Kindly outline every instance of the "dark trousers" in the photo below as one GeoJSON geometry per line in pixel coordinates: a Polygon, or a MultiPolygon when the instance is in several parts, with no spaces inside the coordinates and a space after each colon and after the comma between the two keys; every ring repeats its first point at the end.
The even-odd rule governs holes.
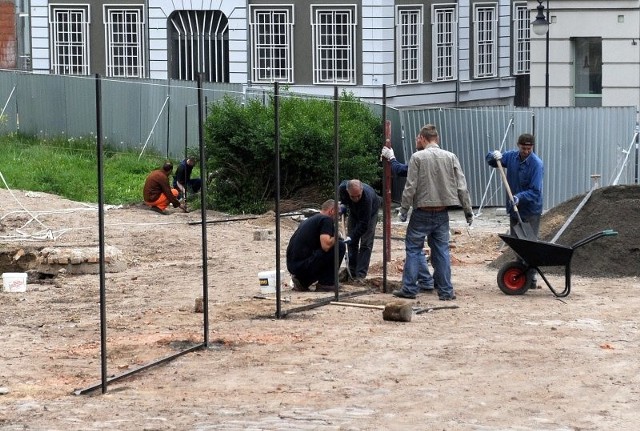
{"type": "MultiPolygon", "coordinates": [[[[539,235],[539,231],[541,216],[539,215],[530,215],[532,216],[523,217],[521,216],[523,223],[528,223],[530,226],[537,239],[539,235]]],[[[516,236],[514,228],[519,222],[517,218],[510,218],[510,236],[516,236]]],[[[537,272],[534,270],[530,270],[534,283],[537,282],[537,272]]]]}
{"type": "MultiPolygon", "coordinates": [[[[187,191],[194,194],[199,192],[202,186],[202,182],[200,178],[193,178],[195,179],[190,179],[187,181],[186,188],[187,191]]],[[[178,188],[179,194],[178,199],[182,199],[183,198],[182,194],[178,188]]],[[[177,183],[175,180],[172,187],[177,189],[177,183]]]]}
{"type": "MultiPolygon", "coordinates": [[[[352,276],[356,278],[365,278],[368,272],[371,256],[372,254],[376,228],[378,217],[378,212],[375,212],[368,222],[368,228],[358,241],[351,241],[348,246],[349,252],[349,269],[352,276]]],[[[349,228],[349,232],[352,232],[356,225],[357,221],[349,217],[348,222],[349,228]]]]}
{"type": "MultiPolygon", "coordinates": [[[[334,254],[334,248],[326,252],[321,249],[315,250],[312,255],[305,259],[300,261],[287,262],[287,270],[298,279],[303,287],[307,288],[316,281],[321,284],[326,285],[336,285],[335,277],[334,254]]],[[[346,250],[345,244],[339,241],[339,253],[338,268],[344,257],[346,250]]]]}

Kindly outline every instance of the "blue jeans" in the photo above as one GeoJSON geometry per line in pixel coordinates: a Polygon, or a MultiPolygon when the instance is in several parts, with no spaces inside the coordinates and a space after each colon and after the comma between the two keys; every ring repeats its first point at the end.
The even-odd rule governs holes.
{"type": "Polygon", "coordinates": [[[403,290],[408,293],[417,294],[419,289],[428,287],[429,278],[424,275],[428,273],[424,251],[425,237],[431,251],[431,262],[434,270],[433,275],[433,284],[440,297],[452,297],[454,293],[451,281],[451,274],[449,244],[449,216],[446,210],[434,212],[415,209],[412,213],[408,224],[405,241],[406,256],[403,274],[403,290]]]}

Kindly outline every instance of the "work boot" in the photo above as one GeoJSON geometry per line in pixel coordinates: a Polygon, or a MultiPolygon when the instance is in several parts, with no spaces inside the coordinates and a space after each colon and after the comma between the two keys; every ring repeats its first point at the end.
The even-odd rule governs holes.
{"type": "Polygon", "coordinates": [[[291,279],[293,284],[292,289],[294,291],[302,292],[305,291],[309,291],[309,289],[304,287],[297,277],[296,277],[292,275],[291,279]]]}
{"type": "Polygon", "coordinates": [[[405,291],[402,289],[397,289],[399,290],[394,290],[392,293],[393,296],[401,298],[410,299],[416,299],[416,295],[405,291]]]}
{"type": "Polygon", "coordinates": [[[318,282],[315,287],[315,291],[322,292],[335,292],[336,288],[335,285],[325,285],[318,282]]]}
{"type": "Polygon", "coordinates": [[[155,206],[151,206],[150,209],[155,212],[164,215],[168,215],[168,213],[167,212],[160,209],[159,207],[155,206]]]}

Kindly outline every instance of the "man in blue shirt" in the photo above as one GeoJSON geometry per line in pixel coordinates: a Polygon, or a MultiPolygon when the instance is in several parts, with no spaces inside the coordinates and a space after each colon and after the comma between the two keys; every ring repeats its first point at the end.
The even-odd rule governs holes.
{"type": "MultiPolygon", "coordinates": [[[[533,152],[535,141],[534,136],[530,134],[521,134],[517,142],[517,149],[508,151],[503,154],[498,150],[491,151],[486,156],[486,160],[491,167],[496,167],[499,159],[506,170],[507,182],[512,193],[514,202],[523,222],[528,223],[537,238],[539,234],[540,221],[543,207],[543,194],[542,196],[544,167],[542,160],[533,152]]],[[[506,207],[510,217],[510,235],[515,236],[514,228],[519,222],[517,215],[510,200],[507,195],[506,207]]],[[[537,288],[537,273],[532,269],[532,288],[537,288]]]]}
{"type": "MultiPolygon", "coordinates": [[[[514,200],[523,222],[529,223],[537,237],[539,232],[539,228],[543,205],[543,197],[542,193],[544,168],[543,162],[533,151],[535,143],[534,137],[530,134],[521,134],[517,142],[517,149],[508,151],[503,154],[498,150],[489,152],[486,156],[486,160],[491,167],[497,167],[497,160],[501,160],[502,165],[506,170],[507,181],[513,195],[514,200]]],[[[506,208],[510,215],[510,234],[515,236],[514,227],[518,222],[517,214],[513,211],[513,206],[507,196],[506,208]]]]}

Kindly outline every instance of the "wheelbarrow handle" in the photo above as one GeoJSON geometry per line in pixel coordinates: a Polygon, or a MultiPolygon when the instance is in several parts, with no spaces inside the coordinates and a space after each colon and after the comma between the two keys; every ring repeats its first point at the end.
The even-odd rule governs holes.
{"type": "Polygon", "coordinates": [[[619,233],[611,229],[610,229],[595,233],[573,244],[571,248],[575,249],[586,244],[604,236],[614,236],[618,234],[619,233]]]}

